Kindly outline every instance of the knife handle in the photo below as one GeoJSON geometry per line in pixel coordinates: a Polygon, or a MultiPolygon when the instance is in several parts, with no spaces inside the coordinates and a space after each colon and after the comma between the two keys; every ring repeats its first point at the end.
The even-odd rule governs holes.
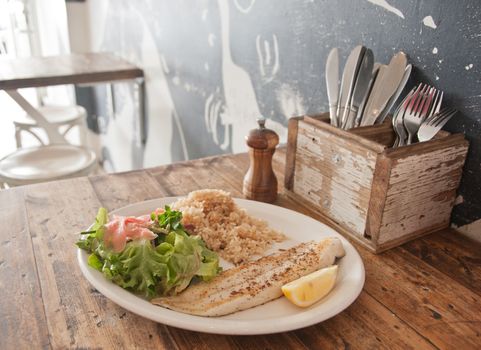
{"type": "Polygon", "coordinates": [[[347,112],[347,116],[345,121],[342,127],[346,130],[350,129],[354,127],[354,122],[357,115],[357,108],[352,107],[350,108],[349,108],[347,112]]]}
{"type": "Polygon", "coordinates": [[[344,121],[343,117],[346,112],[346,108],[344,107],[339,107],[337,115],[338,117],[338,127],[341,128],[343,127],[344,121]]]}
{"type": "Polygon", "coordinates": [[[330,118],[330,122],[332,126],[338,127],[337,110],[337,106],[335,105],[331,105],[329,106],[330,118]]]}

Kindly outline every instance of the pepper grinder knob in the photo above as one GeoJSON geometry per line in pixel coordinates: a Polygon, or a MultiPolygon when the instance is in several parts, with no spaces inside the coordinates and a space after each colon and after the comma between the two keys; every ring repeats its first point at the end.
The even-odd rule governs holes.
{"type": "Polygon", "coordinates": [[[272,130],[265,128],[266,119],[260,117],[257,121],[259,127],[250,131],[249,135],[246,138],[246,142],[249,148],[250,165],[243,182],[243,192],[246,198],[264,202],[273,203],[277,197],[277,180],[272,168],[272,158],[279,141],[278,135],[272,130]]]}

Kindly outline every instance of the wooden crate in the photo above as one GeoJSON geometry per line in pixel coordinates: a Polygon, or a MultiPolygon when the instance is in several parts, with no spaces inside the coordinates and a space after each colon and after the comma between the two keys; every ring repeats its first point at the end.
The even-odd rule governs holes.
{"type": "Polygon", "coordinates": [[[468,143],[462,134],[451,134],[441,131],[434,140],[397,148],[390,148],[394,139],[394,133],[390,123],[354,129],[347,131],[329,125],[329,114],[291,118],[289,123],[285,181],[286,194],[299,203],[311,208],[323,217],[328,224],[377,253],[399,245],[414,238],[449,226],[450,217],[468,148],[468,143]]]}

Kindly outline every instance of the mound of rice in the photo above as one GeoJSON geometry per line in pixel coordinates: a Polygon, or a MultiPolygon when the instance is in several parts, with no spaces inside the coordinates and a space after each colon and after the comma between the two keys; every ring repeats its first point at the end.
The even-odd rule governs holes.
{"type": "Polygon", "coordinates": [[[171,208],[183,212],[182,223],[191,234],[200,235],[208,247],[216,252],[226,260],[236,264],[249,260],[254,256],[261,255],[275,242],[283,241],[286,237],[281,233],[271,229],[265,221],[251,217],[242,209],[235,204],[229,193],[221,190],[206,189],[192,192],[185,198],[179,200],[172,204],[171,208]]]}

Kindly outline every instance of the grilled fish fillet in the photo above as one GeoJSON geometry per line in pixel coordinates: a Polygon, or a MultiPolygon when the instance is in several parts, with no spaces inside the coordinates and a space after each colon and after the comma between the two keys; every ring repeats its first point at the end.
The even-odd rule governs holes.
{"type": "Polygon", "coordinates": [[[194,315],[207,316],[218,316],[225,315],[257,306],[282,296],[281,286],[310,273],[333,264],[336,258],[343,257],[345,253],[342,243],[338,238],[332,237],[316,242],[312,241],[300,244],[287,250],[276,253],[228,270],[208,282],[199,283],[191,286],[178,295],[153,299],[152,303],[177,311],[194,315]]]}

